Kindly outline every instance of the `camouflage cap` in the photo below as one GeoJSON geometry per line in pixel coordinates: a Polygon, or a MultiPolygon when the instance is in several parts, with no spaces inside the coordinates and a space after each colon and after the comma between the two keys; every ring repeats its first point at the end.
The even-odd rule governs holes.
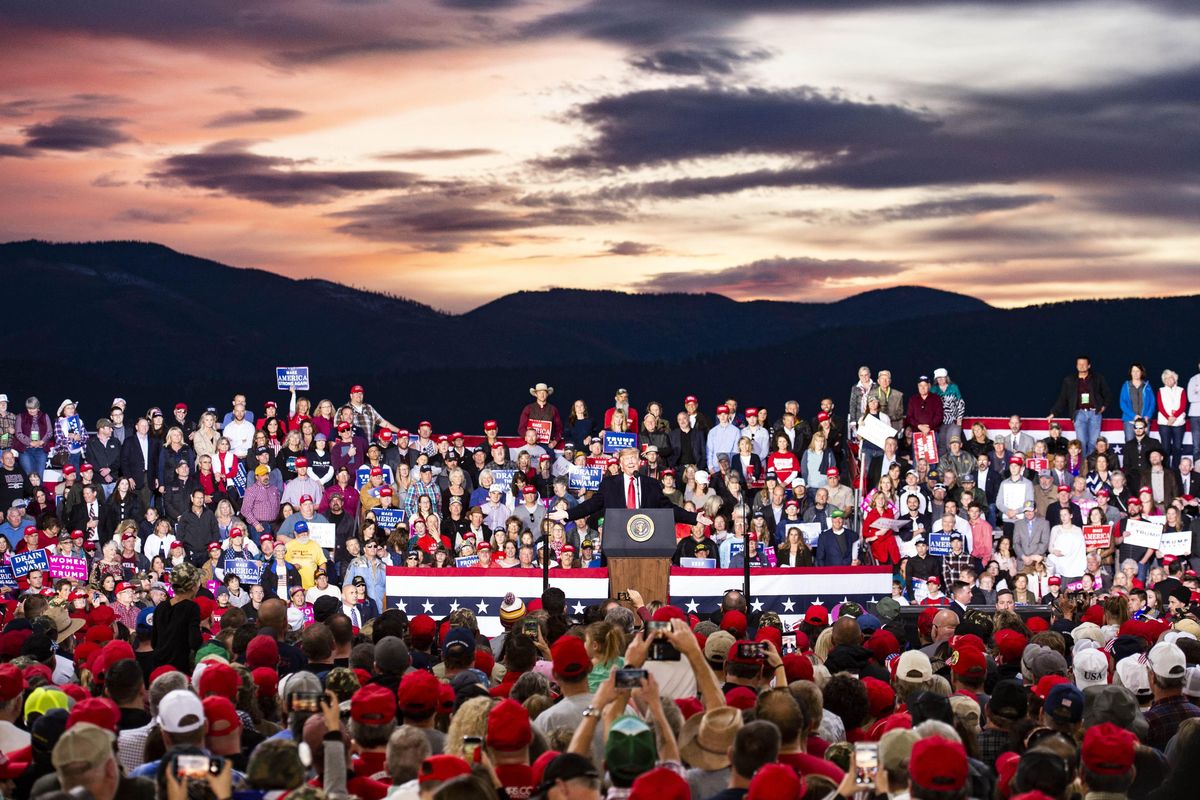
{"type": "Polygon", "coordinates": [[[758,627],[770,626],[783,630],[783,625],[777,612],[769,611],[761,614],[758,623],[758,627]]]}
{"type": "Polygon", "coordinates": [[[291,791],[304,784],[306,771],[300,759],[298,746],[295,742],[278,739],[268,739],[256,747],[250,757],[246,772],[247,783],[256,790],[282,790],[291,791]]]}
{"type": "Polygon", "coordinates": [[[359,679],[352,669],[344,667],[338,667],[330,670],[326,678],[326,689],[333,692],[340,702],[348,700],[361,687],[359,679]]]}
{"type": "Polygon", "coordinates": [[[477,619],[475,613],[471,609],[465,608],[460,608],[455,611],[447,618],[450,624],[450,628],[466,628],[474,633],[478,634],[479,630],[477,619]]]}
{"type": "Polygon", "coordinates": [[[287,794],[288,800],[327,800],[327,794],[320,788],[305,784],[299,788],[287,794]]]}
{"type": "Polygon", "coordinates": [[[171,585],[177,593],[185,593],[191,591],[199,586],[201,574],[198,568],[185,561],[175,566],[171,574],[171,585]]]}

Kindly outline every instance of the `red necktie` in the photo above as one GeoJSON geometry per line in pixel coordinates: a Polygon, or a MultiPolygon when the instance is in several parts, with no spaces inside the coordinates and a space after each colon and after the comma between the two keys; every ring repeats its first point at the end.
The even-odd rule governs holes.
{"type": "Polygon", "coordinates": [[[632,509],[637,509],[636,479],[631,477],[628,484],[627,503],[627,508],[632,509]]]}

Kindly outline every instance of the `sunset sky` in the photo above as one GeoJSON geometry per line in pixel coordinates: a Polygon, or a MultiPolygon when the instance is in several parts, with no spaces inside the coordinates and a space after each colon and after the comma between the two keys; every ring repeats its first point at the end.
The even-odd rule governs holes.
{"type": "Polygon", "coordinates": [[[0,239],[143,239],[227,263],[395,292],[448,310],[463,311],[511,291],[557,286],[645,291],[714,291],[739,299],[831,300],[874,287],[917,284],[964,292],[1004,306],[1073,298],[1196,293],[1200,269],[1200,8],[1194,0],[933,2],[925,0],[198,0],[9,0],[0,10],[0,239]]]}

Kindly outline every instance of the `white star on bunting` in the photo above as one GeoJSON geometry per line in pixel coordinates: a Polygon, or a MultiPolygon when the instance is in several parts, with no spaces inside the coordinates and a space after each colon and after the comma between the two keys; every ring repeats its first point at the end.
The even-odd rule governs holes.
{"type": "Polygon", "coordinates": [[[407,613],[407,603],[402,599],[397,603],[397,608],[403,612],[407,613]]]}
{"type": "Polygon", "coordinates": [[[428,614],[432,613],[434,604],[427,599],[423,604],[424,613],[428,614]]]}
{"type": "Polygon", "coordinates": [[[450,606],[450,612],[452,613],[459,610],[460,606],[455,599],[450,606]]]}
{"type": "Polygon", "coordinates": [[[789,597],[782,605],[786,613],[790,613],[793,611],[795,603],[789,597]]]}
{"type": "Polygon", "coordinates": [[[761,612],[763,608],[763,602],[760,600],[754,600],[751,604],[752,612],[761,612]]]}
{"type": "Polygon", "coordinates": [[[582,615],[586,610],[582,603],[578,602],[572,607],[572,612],[577,615],[582,615]]]}
{"type": "Polygon", "coordinates": [[[476,604],[479,614],[486,614],[488,610],[488,604],[482,600],[476,604]]]}
{"type": "Polygon", "coordinates": [[[686,604],[686,608],[688,613],[698,613],[698,604],[693,598],[686,604]]]}

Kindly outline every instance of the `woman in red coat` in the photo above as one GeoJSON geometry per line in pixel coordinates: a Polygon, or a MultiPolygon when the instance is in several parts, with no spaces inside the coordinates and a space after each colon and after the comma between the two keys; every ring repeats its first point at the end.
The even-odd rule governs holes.
{"type": "Polygon", "coordinates": [[[871,527],[877,519],[895,519],[895,515],[889,506],[888,497],[884,492],[876,492],[873,498],[871,506],[865,518],[862,534],[864,542],[869,544],[871,552],[877,564],[898,564],[900,560],[899,550],[893,530],[885,528],[881,529],[871,527]]]}
{"type": "Polygon", "coordinates": [[[776,451],[768,454],[764,467],[766,471],[773,471],[781,485],[787,487],[792,477],[800,472],[801,466],[799,459],[791,450],[791,442],[786,434],[780,433],[775,438],[776,451]]]}

